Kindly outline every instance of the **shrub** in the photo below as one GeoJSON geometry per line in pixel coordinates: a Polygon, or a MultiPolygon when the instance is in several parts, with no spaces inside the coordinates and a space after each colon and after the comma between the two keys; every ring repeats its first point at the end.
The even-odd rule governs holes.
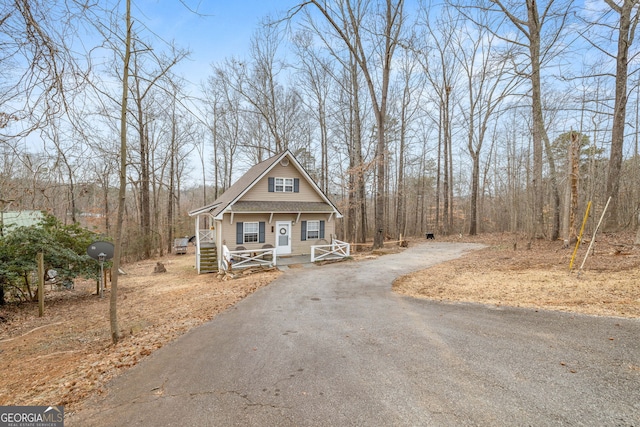
{"type": "Polygon", "coordinates": [[[7,288],[13,288],[16,292],[18,299],[32,301],[36,296],[35,290],[37,281],[37,254],[42,252],[44,257],[45,272],[51,269],[57,270],[57,280],[71,284],[75,277],[97,278],[99,273],[97,263],[86,254],[86,248],[99,237],[94,233],[75,224],[69,225],[63,225],[55,216],[47,215],[39,225],[35,226],[13,228],[5,231],[5,235],[0,238],[0,304],[4,303],[4,293],[7,288]]]}

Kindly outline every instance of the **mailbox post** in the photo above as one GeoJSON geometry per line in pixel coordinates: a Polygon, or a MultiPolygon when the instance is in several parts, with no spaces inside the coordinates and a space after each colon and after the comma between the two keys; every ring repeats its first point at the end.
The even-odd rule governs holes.
{"type": "Polygon", "coordinates": [[[99,241],[91,244],[87,249],[87,254],[91,257],[97,260],[100,264],[100,281],[99,294],[100,298],[104,298],[104,262],[112,258],[114,254],[114,245],[109,242],[99,241]]]}

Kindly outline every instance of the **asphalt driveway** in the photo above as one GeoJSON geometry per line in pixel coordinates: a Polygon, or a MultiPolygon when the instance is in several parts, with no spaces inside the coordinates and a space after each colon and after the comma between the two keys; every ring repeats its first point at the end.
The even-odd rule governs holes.
{"type": "Polygon", "coordinates": [[[477,245],[428,242],[400,253],[362,262],[349,262],[319,267],[293,269],[216,318],[161,349],[108,385],[109,393],[86,410],[67,418],[66,426],[354,426],[567,425],[640,426],[640,321],[471,304],[448,304],[417,300],[392,293],[391,284],[396,277],[459,256],[477,245]]]}

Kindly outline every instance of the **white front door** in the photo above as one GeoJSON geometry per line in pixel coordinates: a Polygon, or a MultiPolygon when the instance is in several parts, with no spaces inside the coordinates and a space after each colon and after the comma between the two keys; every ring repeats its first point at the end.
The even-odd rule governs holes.
{"type": "Polygon", "coordinates": [[[290,234],[291,228],[291,221],[276,221],[276,250],[277,255],[285,255],[291,253],[291,238],[290,234]]]}

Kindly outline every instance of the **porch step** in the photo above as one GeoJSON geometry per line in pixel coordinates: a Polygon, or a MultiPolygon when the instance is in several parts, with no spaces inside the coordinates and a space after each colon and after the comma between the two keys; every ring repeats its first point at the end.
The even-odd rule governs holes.
{"type": "Polygon", "coordinates": [[[200,267],[199,269],[200,273],[209,273],[218,271],[217,254],[217,249],[214,245],[210,247],[200,247],[200,267]]]}

